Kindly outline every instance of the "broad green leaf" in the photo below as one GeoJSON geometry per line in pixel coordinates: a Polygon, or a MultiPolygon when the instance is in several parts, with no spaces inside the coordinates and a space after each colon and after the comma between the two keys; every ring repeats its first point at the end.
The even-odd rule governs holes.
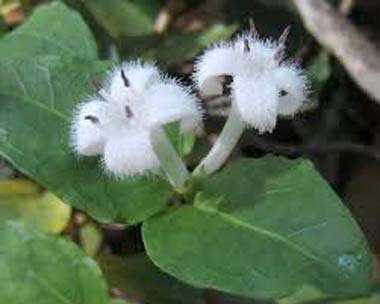
{"type": "Polygon", "coordinates": [[[143,225],[143,236],[148,255],[161,269],[194,286],[210,288],[250,297],[269,298],[281,297],[294,292],[305,285],[315,286],[323,292],[337,296],[360,295],[369,291],[370,287],[371,259],[362,233],[338,197],[307,161],[290,161],[282,158],[266,157],[258,160],[242,160],[203,182],[200,186],[195,205],[173,208],[164,214],[149,219],[143,225]]]}
{"type": "Polygon", "coordinates": [[[103,62],[88,63],[76,60],[65,60],[55,57],[41,57],[27,60],[0,61],[0,154],[10,161],[21,171],[31,177],[63,199],[68,204],[85,211],[101,222],[122,221],[132,224],[141,221],[164,208],[171,194],[171,190],[167,182],[161,179],[152,177],[130,180],[116,180],[105,175],[98,158],[77,158],[69,149],[69,134],[71,115],[74,107],[89,91],[91,80],[103,74],[106,66],[103,62]]]}
{"type": "Polygon", "coordinates": [[[60,2],[54,2],[47,5],[43,5],[36,9],[27,22],[12,32],[3,37],[0,43],[0,60],[6,58],[27,58],[39,55],[57,55],[90,59],[97,59],[97,48],[92,35],[87,26],[78,13],[69,9],[60,2]]]}
{"type": "Polygon", "coordinates": [[[100,271],[95,262],[83,254],[77,246],[60,238],[24,230],[23,226],[13,221],[0,226],[0,302],[5,303],[19,304],[24,303],[48,304],[52,303],[59,304],[103,304],[108,303],[107,290],[100,271]]]}
{"type": "Polygon", "coordinates": [[[45,232],[58,233],[62,232],[65,228],[70,220],[71,210],[70,206],[66,205],[57,197],[53,194],[48,192],[41,192],[41,189],[27,180],[19,179],[0,181],[0,222],[4,222],[11,219],[20,220],[25,224],[25,226],[45,232]],[[8,187],[8,192],[5,194],[5,187],[8,187]],[[31,192],[37,190],[38,188],[39,192],[31,192]]]}
{"type": "Polygon", "coordinates": [[[104,256],[100,257],[99,262],[105,276],[110,285],[119,289],[125,293],[143,299],[144,303],[155,304],[203,304],[205,303],[202,297],[202,291],[193,288],[182,283],[162,272],[155,266],[149,260],[144,254],[137,254],[123,258],[119,258],[115,256],[104,256]]]}
{"type": "Polygon", "coordinates": [[[119,38],[125,36],[135,36],[152,34],[155,20],[159,7],[158,1],[154,0],[135,1],[131,0],[110,0],[106,1],[102,0],[82,0],[83,5],[88,9],[100,25],[104,27],[113,38],[119,38]]]}

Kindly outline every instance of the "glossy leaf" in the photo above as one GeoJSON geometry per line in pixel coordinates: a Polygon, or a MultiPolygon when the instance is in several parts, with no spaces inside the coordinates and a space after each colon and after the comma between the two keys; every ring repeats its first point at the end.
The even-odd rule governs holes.
{"type": "Polygon", "coordinates": [[[70,57],[77,57],[96,60],[97,56],[97,48],[91,32],[78,13],[69,9],[60,2],[54,2],[48,5],[38,7],[26,23],[22,25],[14,31],[4,36],[0,43],[0,59],[9,58],[28,58],[32,56],[43,55],[58,55],[70,57]]]}
{"type": "Polygon", "coordinates": [[[140,299],[143,299],[144,303],[155,304],[204,304],[201,290],[197,290],[178,281],[174,278],[162,272],[155,266],[149,260],[144,254],[137,254],[123,258],[119,258],[115,256],[103,256],[99,258],[100,265],[110,285],[116,287],[125,293],[131,296],[135,296],[140,299]]]}
{"type": "Polygon", "coordinates": [[[4,222],[11,219],[20,220],[25,224],[25,226],[45,232],[58,233],[62,232],[65,228],[70,220],[71,210],[70,206],[63,203],[60,199],[50,192],[41,191],[40,187],[26,180],[20,179],[13,179],[15,180],[0,181],[0,222],[4,222]],[[6,194],[5,187],[9,190],[6,194]]]}
{"type": "Polygon", "coordinates": [[[174,208],[162,215],[150,219],[143,224],[144,241],[148,255],[161,269],[194,286],[216,289],[250,297],[273,298],[284,296],[295,291],[304,285],[312,285],[324,292],[339,296],[358,295],[368,292],[370,288],[371,259],[362,233],[335,193],[307,161],[289,161],[281,158],[268,157],[258,160],[243,160],[229,167],[210,179],[206,179],[200,186],[195,205],[174,208]]]}
{"type": "Polygon", "coordinates": [[[158,178],[149,178],[129,180],[119,180],[106,176],[97,158],[79,158],[70,151],[69,144],[69,129],[72,111],[75,106],[91,89],[91,80],[104,74],[106,64],[99,62],[91,63],[79,61],[66,60],[56,57],[40,57],[27,60],[0,61],[0,154],[13,163],[18,169],[39,182],[64,200],[75,207],[86,211],[99,221],[106,222],[121,220],[131,224],[137,223],[164,208],[171,194],[171,190],[168,183],[158,178]]]}
{"type": "Polygon", "coordinates": [[[75,245],[64,240],[64,239],[24,230],[18,223],[9,222],[0,226],[0,302],[5,303],[34,303],[91,304],[103,304],[108,303],[107,290],[100,271],[95,262],[84,255],[75,245]]]}

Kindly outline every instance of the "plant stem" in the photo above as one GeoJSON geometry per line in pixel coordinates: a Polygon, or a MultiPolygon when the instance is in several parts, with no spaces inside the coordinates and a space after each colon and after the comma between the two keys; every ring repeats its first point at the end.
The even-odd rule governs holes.
{"type": "Polygon", "coordinates": [[[232,106],[227,121],[220,135],[212,148],[209,153],[202,161],[199,166],[195,169],[194,174],[200,171],[204,171],[205,173],[210,174],[216,171],[223,165],[234,148],[235,147],[245,128],[245,124],[240,117],[233,104],[232,106]]]}
{"type": "Polygon", "coordinates": [[[186,181],[189,179],[190,175],[184,163],[176,151],[167,137],[166,133],[162,127],[155,127],[151,132],[151,139],[154,151],[160,162],[161,166],[165,172],[169,181],[174,188],[177,192],[181,192],[184,188],[186,181]]]}

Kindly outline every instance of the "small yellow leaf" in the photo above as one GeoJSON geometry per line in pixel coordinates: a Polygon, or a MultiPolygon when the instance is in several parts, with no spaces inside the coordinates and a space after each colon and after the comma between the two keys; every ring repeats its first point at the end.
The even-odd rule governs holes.
{"type": "Polygon", "coordinates": [[[10,179],[12,180],[0,181],[0,222],[12,219],[20,220],[24,222],[26,226],[34,229],[38,229],[45,232],[56,233],[62,232],[70,219],[71,212],[71,208],[69,205],[65,204],[56,196],[52,193],[46,191],[42,191],[40,186],[37,185],[30,181],[22,179],[10,179]]]}
{"type": "Polygon", "coordinates": [[[0,197],[4,196],[15,195],[33,195],[41,193],[41,187],[35,183],[29,180],[20,178],[21,179],[15,179],[1,180],[0,183],[0,197]]]}

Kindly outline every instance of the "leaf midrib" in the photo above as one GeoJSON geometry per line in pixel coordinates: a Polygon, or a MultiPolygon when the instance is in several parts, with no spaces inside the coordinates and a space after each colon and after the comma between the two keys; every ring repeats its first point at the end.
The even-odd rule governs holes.
{"type": "Polygon", "coordinates": [[[228,214],[221,212],[218,210],[200,204],[193,206],[199,211],[220,216],[224,220],[240,228],[243,227],[256,234],[261,234],[279,242],[284,243],[288,247],[296,251],[302,255],[316,262],[328,267],[334,266],[319,257],[308,251],[304,249],[295,243],[292,242],[288,239],[272,232],[268,230],[252,225],[241,220],[228,214]]]}
{"type": "Polygon", "coordinates": [[[26,95],[21,95],[14,93],[5,91],[1,91],[0,94],[1,95],[13,97],[17,99],[19,99],[25,102],[43,110],[53,115],[54,115],[63,120],[67,123],[70,123],[70,118],[64,114],[63,114],[55,109],[47,107],[43,102],[41,102],[37,99],[32,98],[26,95]]]}

